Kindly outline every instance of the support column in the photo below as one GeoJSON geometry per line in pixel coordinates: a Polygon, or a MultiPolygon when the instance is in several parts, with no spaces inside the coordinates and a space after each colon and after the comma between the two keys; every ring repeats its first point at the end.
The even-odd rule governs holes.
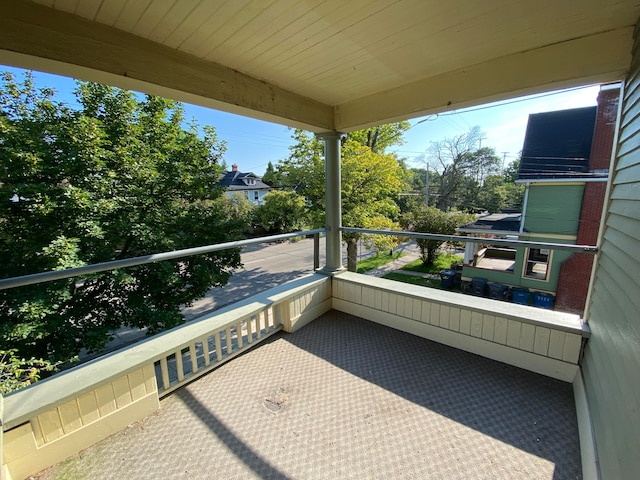
{"type": "Polygon", "coordinates": [[[337,132],[327,132],[316,135],[316,137],[324,141],[325,147],[325,181],[326,203],[326,217],[325,224],[327,229],[326,240],[326,264],[324,268],[325,272],[335,272],[343,269],[342,263],[341,240],[341,179],[340,156],[341,145],[340,141],[344,134],[337,132]]]}

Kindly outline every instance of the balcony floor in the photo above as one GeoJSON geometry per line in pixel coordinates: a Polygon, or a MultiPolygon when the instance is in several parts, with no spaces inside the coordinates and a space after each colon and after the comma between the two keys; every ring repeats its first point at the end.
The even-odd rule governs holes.
{"type": "Polygon", "coordinates": [[[341,313],[331,311],[294,334],[278,334],[252,350],[162,400],[159,412],[43,473],[40,478],[161,479],[329,478],[500,479],[581,479],[581,467],[576,417],[571,385],[473,355],[341,313]]]}

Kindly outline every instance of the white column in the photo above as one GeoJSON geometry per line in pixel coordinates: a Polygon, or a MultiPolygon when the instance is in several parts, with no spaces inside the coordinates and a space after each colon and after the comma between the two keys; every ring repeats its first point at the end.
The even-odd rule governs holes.
{"type": "Polygon", "coordinates": [[[323,140],[325,145],[325,181],[326,203],[326,217],[325,224],[327,229],[326,240],[326,265],[323,269],[328,272],[335,272],[343,269],[342,263],[341,226],[341,181],[340,154],[342,133],[334,132],[326,132],[317,135],[317,138],[323,140]]]}

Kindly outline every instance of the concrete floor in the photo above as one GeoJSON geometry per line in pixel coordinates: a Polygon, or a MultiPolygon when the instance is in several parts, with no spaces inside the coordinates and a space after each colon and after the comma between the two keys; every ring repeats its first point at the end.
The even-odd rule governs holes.
{"type": "Polygon", "coordinates": [[[581,479],[580,455],[575,411],[571,385],[554,380],[435,343],[338,312],[329,312],[294,334],[279,334],[162,400],[159,412],[41,474],[41,479],[244,479],[248,478],[335,479],[581,479]]]}

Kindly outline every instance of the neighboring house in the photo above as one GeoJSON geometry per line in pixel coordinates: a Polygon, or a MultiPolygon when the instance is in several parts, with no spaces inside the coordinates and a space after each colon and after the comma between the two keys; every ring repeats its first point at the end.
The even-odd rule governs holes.
{"type": "Polygon", "coordinates": [[[518,179],[526,188],[521,213],[495,214],[483,217],[459,228],[460,232],[474,236],[487,236],[487,247],[467,243],[462,274],[463,281],[478,277],[513,287],[523,287],[535,292],[545,292],[555,295],[556,308],[581,314],[584,310],[593,261],[593,255],[580,254],[536,248],[499,248],[490,246],[490,238],[510,238],[528,241],[590,245],[596,245],[604,202],[619,96],[619,85],[601,87],[597,106],[530,115],[524,143],[518,179]]]}
{"type": "Polygon", "coordinates": [[[256,205],[261,205],[267,193],[272,190],[272,187],[262,181],[262,178],[250,172],[246,173],[238,172],[238,164],[233,164],[231,171],[225,172],[217,184],[226,188],[225,194],[230,196],[237,192],[242,194],[256,205]]]}

